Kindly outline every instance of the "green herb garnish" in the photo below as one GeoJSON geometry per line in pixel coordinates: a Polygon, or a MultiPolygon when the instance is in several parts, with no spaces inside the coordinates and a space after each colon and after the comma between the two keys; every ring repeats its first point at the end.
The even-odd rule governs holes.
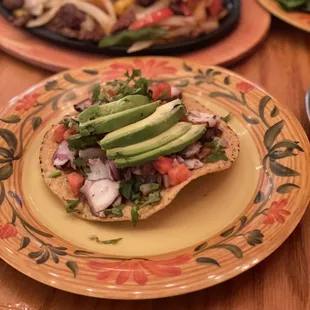
{"type": "Polygon", "coordinates": [[[105,209],[104,212],[105,215],[112,215],[116,217],[122,217],[123,215],[123,210],[125,206],[124,204],[120,204],[120,205],[112,207],[112,208],[105,209]]]}
{"type": "Polygon", "coordinates": [[[65,200],[67,201],[67,205],[65,207],[67,213],[71,213],[76,212],[78,211],[74,209],[79,205],[80,201],[81,200],[65,200]]]}
{"type": "Polygon", "coordinates": [[[52,171],[48,176],[50,178],[56,178],[62,175],[62,172],[59,170],[54,170],[56,171],[52,171]]]}
{"type": "Polygon", "coordinates": [[[224,117],[220,117],[221,119],[222,120],[227,123],[228,123],[228,122],[230,119],[232,114],[231,113],[231,112],[224,117]]]}
{"type": "Polygon", "coordinates": [[[206,158],[205,156],[204,162],[213,163],[221,160],[226,161],[228,160],[227,155],[226,157],[225,151],[222,150],[216,153],[213,153],[209,155],[206,158]]]}
{"type": "Polygon", "coordinates": [[[124,238],[119,238],[107,240],[101,240],[96,236],[90,236],[89,239],[95,241],[99,244],[116,244],[124,238]]]}
{"type": "Polygon", "coordinates": [[[223,147],[219,144],[219,142],[214,140],[213,141],[205,143],[205,146],[208,148],[212,149],[212,153],[204,158],[203,162],[213,163],[218,161],[221,160],[227,161],[228,159],[224,150],[223,151],[223,147]]]}
{"type": "Polygon", "coordinates": [[[135,228],[140,218],[138,211],[140,209],[136,206],[133,206],[131,210],[131,215],[133,228],[134,226],[135,228]]]}
{"type": "Polygon", "coordinates": [[[99,97],[101,92],[101,88],[100,84],[95,84],[92,90],[92,99],[95,100],[99,100],[99,97]]]}

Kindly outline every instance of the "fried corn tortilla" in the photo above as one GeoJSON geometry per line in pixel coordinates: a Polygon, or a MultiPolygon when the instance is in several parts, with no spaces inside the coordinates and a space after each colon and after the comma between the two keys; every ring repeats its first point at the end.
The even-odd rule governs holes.
{"type": "MultiPolygon", "coordinates": [[[[213,163],[205,163],[203,167],[192,171],[192,176],[184,182],[178,185],[165,189],[161,190],[162,199],[159,203],[145,206],[139,210],[140,219],[146,219],[169,205],[177,195],[182,188],[198,177],[228,169],[237,158],[240,150],[240,145],[238,137],[235,133],[224,121],[220,121],[218,128],[223,131],[222,138],[229,142],[229,147],[224,150],[229,161],[220,161],[213,163]]],[[[53,138],[53,126],[45,135],[43,139],[40,151],[40,160],[41,172],[45,182],[52,192],[66,205],[68,200],[76,200],[69,187],[66,176],[64,173],[59,177],[55,178],[50,178],[49,175],[52,171],[55,171],[55,167],[53,166],[52,159],[58,145],[53,138]]],[[[82,198],[80,203],[76,209],[78,211],[73,214],[85,220],[105,222],[131,221],[131,211],[132,205],[128,203],[123,210],[123,217],[114,217],[109,215],[103,218],[97,217],[92,214],[86,198],[82,198]]],[[[202,105],[196,102],[187,100],[188,102],[183,101],[189,111],[196,110],[207,113],[213,113],[209,111],[202,105]]]]}

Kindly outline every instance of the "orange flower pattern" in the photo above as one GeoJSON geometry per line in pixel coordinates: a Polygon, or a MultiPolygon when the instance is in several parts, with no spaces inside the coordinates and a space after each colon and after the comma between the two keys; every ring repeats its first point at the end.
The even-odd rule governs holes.
{"type": "Polygon", "coordinates": [[[1,225],[0,228],[0,238],[3,239],[7,239],[13,237],[15,237],[17,235],[18,231],[15,225],[8,223],[9,224],[1,225]]]}
{"type": "Polygon", "coordinates": [[[163,61],[159,60],[151,59],[144,61],[140,59],[136,59],[131,63],[114,63],[109,66],[110,70],[107,71],[102,74],[102,78],[107,81],[114,80],[123,77],[125,72],[128,70],[129,72],[135,69],[140,69],[143,76],[149,79],[153,78],[160,75],[167,74],[175,74],[177,71],[177,69],[171,66],[168,66],[168,61],[163,61]]]}
{"type": "Polygon", "coordinates": [[[286,210],[284,210],[284,207],[287,205],[288,201],[287,199],[283,199],[278,202],[276,201],[272,202],[272,203],[269,209],[264,214],[266,217],[263,222],[265,224],[272,224],[276,221],[281,224],[285,222],[285,218],[284,216],[290,215],[290,212],[286,210]]]}
{"type": "Polygon", "coordinates": [[[121,285],[125,283],[132,277],[135,282],[140,285],[146,284],[148,280],[148,273],[158,277],[172,277],[176,276],[181,275],[182,271],[178,266],[186,263],[191,259],[191,255],[182,255],[171,259],[158,261],[138,260],[129,260],[117,262],[103,262],[89,261],[88,266],[92,269],[100,271],[97,275],[97,281],[105,281],[115,279],[115,283],[118,285],[121,285]]]}
{"type": "Polygon", "coordinates": [[[37,103],[37,100],[40,95],[39,93],[31,93],[33,94],[28,94],[23,97],[23,98],[18,100],[18,103],[15,109],[15,110],[20,111],[27,111],[33,106],[37,103]]]}
{"type": "Polygon", "coordinates": [[[250,91],[254,88],[254,86],[246,82],[240,82],[236,84],[237,89],[241,92],[244,93],[246,93],[250,91]]]}

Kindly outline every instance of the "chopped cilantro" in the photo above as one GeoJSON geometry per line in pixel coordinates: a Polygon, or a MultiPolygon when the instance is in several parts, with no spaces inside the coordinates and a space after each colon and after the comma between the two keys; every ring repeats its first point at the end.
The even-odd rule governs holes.
{"type": "Polygon", "coordinates": [[[89,239],[92,240],[93,240],[100,244],[116,244],[124,238],[119,238],[107,240],[101,240],[96,236],[90,236],[89,239]]]}
{"type": "Polygon", "coordinates": [[[230,121],[231,115],[231,111],[230,113],[225,116],[226,117],[221,117],[221,121],[222,120],[227,123],[228,123],[229,119],[230,121]]]}
{"type": "Polygon", "coordinates": [[[65,207],[67,213],[71,213],[76,212],[75,208],[79,205],[80,201],[81,200],[65,200],[67,201],[67,205],[65,207]]]}

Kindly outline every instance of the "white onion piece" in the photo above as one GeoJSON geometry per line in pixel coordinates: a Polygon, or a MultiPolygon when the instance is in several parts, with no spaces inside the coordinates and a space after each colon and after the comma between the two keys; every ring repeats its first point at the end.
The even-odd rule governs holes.
{"type": "Polygon", "coordinates": [[[81,23],[81,29],[85,31],[89,31],[90,32],[94,30],[96,25],[94,19],[88,15],[87,15],[85,20],[81,23]]]}
{"type": "Polygon", "coordinates": [[[48,11],[42,15],[35,19],[29,21],[26,25],[26,27],[31,28],[38,27],[46,24],[51,20],[52,20],[62,5],[62,4],[59,4],[59,3],[54,6],[48,11]]]}
{"type": "Polygon", "coordinates": [[[128,48],[127,53],[132,53],[143,50],[147,48],[148,48],[154,44],[154,41],[152,40],[149,40],[145,41],[139,41],[134,43],[128,48]]]}
{"type": "Polygon", "coordinates": [[[111,206],[114,201],[118,198],[119,194],[119,182],[114,182],[110,180],[106,180],[91,181],[87,179],[84,184],[80,191],[81,193],[85,195],[91,210],[92,214],[96,216],[100,216],[104,217],[104,213],[102,211],[111,206]]]}
{"type": "Polygon", "coordinates": [[[117,20],[117,18],[113,3],[112,2],[111,0],[101,0],[102,5],[106,10],[113,22],[114,24],[117,20]]]}

